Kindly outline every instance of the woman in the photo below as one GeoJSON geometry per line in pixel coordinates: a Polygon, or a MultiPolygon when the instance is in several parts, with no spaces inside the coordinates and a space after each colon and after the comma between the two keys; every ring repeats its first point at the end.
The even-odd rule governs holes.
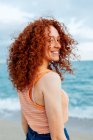
{"type": "Polygon", "coordinates": [[[12,44],[9,51],[8,65],[9,75],[14,87],[17,89],[21,107],[22,123],[23,129],[26,135],[26,140],[37,139],[41,139],[64,140],[70,140],[69,135],[66,128],[65,129],[65,124],[68,120],[68,97],[65,91],[61,87],[61,80],[63,80],[63,72],[72,72],[71,66],[70,57],[73,53],[73,47],[76,43],[75,41],[67,31],[65,25],[52,18],[48,19],[49,18],[40,18],[28,24],[26,27],[19,35],[12,44]]]}

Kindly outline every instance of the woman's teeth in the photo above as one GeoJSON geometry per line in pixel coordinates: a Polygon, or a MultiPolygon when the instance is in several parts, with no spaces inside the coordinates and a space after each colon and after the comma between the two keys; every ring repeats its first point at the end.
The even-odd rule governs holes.
{"type": "Polygon", "coordinates": [[[57,51],[51,53],[54,55],[58,55],[60,53],[57,51]]]}

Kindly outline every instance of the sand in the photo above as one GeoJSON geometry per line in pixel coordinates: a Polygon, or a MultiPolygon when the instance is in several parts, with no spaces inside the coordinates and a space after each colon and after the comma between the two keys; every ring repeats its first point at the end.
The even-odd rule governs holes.
{"type": "Polygon", "coordinates": [[[0,140],[25,140],[25,135],[23,131],[21,123],[19,122],[7,120],[0,120],[0,140]]]}
{"type": "MultiPolygon", "coordinates": [[[[65,128],[66,127],[68,132],[70,136],[70,140],[93,140],[93,119],[82,119],[69,117],[69,121],[65,124],[65,128]]],[[[0,140],[25,140],[25,135],[22,128],[21,121],[20,119],[19,121],[13,120],[9,120],[1,119],[0,122],[0,140]]]]}
{"type": "Polygon", "coordinates": [[[70,116],[68,123],[67,121],[66,127],[69,133],[70,137],[71,140],[93,140],[93,119],[86,119],[72,118],[70,116]]]}

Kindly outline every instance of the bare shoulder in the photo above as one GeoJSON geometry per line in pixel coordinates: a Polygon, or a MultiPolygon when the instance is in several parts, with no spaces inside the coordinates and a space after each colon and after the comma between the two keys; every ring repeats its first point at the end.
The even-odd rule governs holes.
{"type": "Polygon", "coordinates": [[[44,81],[42,82],[49,82],[51,80],[57,81],[56,80],[60,81],[61,79],[58,73],[56,72],[51,71],[46,74],[45,75],[42,80],[44,81]]]}
{"type": "Polygon", "coordinates": [[[60,85],[61,83],[61,79],[58,73],[51,70],[52,71],[48,71],[50,72],[44,74],[39,80],[36,84],[36,86],[42,93],[46,87],[46,89],[47,89],[51,87],[51,88],[55,85],[60,85]]]}
{"type": "MultiPolygon", "coordinates": [[[[43,77],[42,81],[43,91],[48,91],[46,90],[50,91],[48,90],[53,91],[59,89],[61,89],[61,79],[58,73],[52,71],[48,73],[43,77]]],[[[53,92],[52,91],[52,93],[53,93],[53,92]]]]}

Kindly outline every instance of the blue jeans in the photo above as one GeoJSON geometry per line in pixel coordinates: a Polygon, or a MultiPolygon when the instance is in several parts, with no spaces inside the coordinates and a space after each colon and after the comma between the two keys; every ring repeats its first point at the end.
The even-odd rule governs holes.
{"type": "MultiPolygon", "coordinates": [[[[36,131],[32,130],[33,129],[28,126],[28,131],[26,136],[26,140],[51,140],[51,138],[50,133],[42,134],[37,133],[36,131]]],[[[68,140],[70,140],[70,138],[66,128],[64,128],[64,132],[67,139],[68,140]]]]}

